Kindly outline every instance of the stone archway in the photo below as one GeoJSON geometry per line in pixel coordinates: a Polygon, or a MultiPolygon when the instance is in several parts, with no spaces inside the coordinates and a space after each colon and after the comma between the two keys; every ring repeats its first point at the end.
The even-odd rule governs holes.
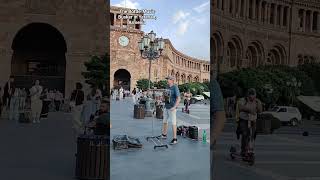
{"type": "Polygon", "coordinates": [[[197,77],[194,77],[194,82],[201,82],[199,80],[199,76],[195,76],[197,77]]]}
{"type": "Polygon", "coordinates": [[[286,63],[286,52],[285,50],[282,46],[277,44],[278,45],[272,46],[274,47],[270,49],[268,53],[269,59],[270,59],[270,63],[274,65],[285,65],[286,63]]]}
{"type": "Polygon", "coordinates": [[[131,78],[131,74],[126,70],[124,69],[120,69],[118,70],[114,73],[114,77],[113,88],[118,88],[123,87],[123,89],[131,91],[130,90],[131,78]]]}
{"type": "Polygon", "coordinates": [[[178,72],[177,71],[175,75],[176,81],[176,83],[179,84],[181,83],[180,78],[180,73],[178,72]]]}
{"type": "Polygon", "coordinates": [[[254,68],[259,66],[265,63],[263,62],[264,54],[264,50],[262,44],[258,41],[254,41],[249,44],[246,54],[246,58],[248,63],[247,66],[250,67],[254,68]]]}
{"type": "Polygon", "coordinates": [[[221,33],[217,31],[217,32],[212,35],[211,40],[211,46],[210,44],[211,48],[212,64],[217,64],[218,59],[223,56],[223,41],[221,33]]]}
{"type": "Polygon", "coordinates": [[[186,75],[183,73],[181,76],[182,85],[183,84],[187,83],[186,82],[186,75]]]}
{"type": "Polygon", "coordinates": [[[66,59],[67,45],[64,37],[61,32],[51,25],[44,23],[31,23],[19,29],[13,40],[11,48],[12,48],[13,52],[11,64],[11,74],[15,79],[16,84],[18,88],[24,88],[29,89],[35,80],[39,80],[42,86],[51,90],[56,89],[65,94],[66,59]]]}
{"type": "Polygon", "coordinates": [[[188,75],[187,79],[187,83],[192,83],[193,81],[192,75],[188,75]]]}

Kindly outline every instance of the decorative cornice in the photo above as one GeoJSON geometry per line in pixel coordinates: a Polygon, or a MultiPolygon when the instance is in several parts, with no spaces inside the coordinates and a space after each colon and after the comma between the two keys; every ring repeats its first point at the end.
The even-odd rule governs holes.
{"type": "Polygon", "coordinates": [[[209,65],[210,63],[209,61],[203,60],[198,59],[184,54],[176,49],[175,48],[172,44],[170,40],[169,39],[165,39],[165,43],[171,48],[173,52],[182,57],[191,61],[197,62],[200,63],[209,65]]]}

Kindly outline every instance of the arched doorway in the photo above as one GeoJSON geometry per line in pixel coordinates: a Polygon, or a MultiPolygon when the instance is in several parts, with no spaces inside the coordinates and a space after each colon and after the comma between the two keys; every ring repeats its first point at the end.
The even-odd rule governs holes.
{"type": "Polygon", "coordinates": [[[114,88],[118,88],[122,87],[123,89],[131,91],[130,90],[131,76],[129,72],[127,70],[123,69],[121,69],[117,70],[114,74],[114,81],[113,86],[114,88]]]}
{"type": "Polygon", "coordinates": [[[11,64],[11,75],[14,76],[17,87],[30,89],[34,81],[38,79],[43,87],[51,90],[55,89],[59,90],[63,93],[65,93],[65,82],[66,60],[65,54],[67,51],[67,46],[63,35],[54,27],[45,23],[31,23],[19,30],[14,38],[12,45],[13,54],[11,64]]]}

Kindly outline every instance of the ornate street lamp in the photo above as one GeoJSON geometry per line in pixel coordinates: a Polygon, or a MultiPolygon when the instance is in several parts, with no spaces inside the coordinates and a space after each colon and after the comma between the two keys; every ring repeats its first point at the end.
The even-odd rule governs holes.
{"type": "MultiPolygon", "coordinates": [[[[149,79],[148,86],[148,91],[150,91],[151,81],[151,65],[153,60],[157,60],[161,55],[165,44],[164,39],[160,38],[156,38],[156,34],[152,31],[151,32],[145,35],[140,39],[142,40],[138,42],[139,49],[141,54],[141,57],[144,59],[148,59],[149,61],[149,76],[148,81],[149,79]]],[[[152,100],[149,96],[146,100],[146,116],[152,115],[151,104],[150,104],[152,100]]]]}
{"type": "Polygon", "coordinates": [[[140,52],[143,59],[148,59],[149,61],[149,81],[148,88],[150,91],[151,72],[151,64],[153,60],[157,60],[161,55],[164,48],[164,43],[165,45],[164,39],[160,38],[156,38],[156,34],[152,31],[146,35],[143,36],[140,42],[138,42],[140,52]]]}

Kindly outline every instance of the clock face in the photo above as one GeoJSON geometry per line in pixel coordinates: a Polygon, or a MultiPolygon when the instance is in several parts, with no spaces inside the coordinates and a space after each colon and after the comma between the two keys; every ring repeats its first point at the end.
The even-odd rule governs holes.
{"type": "Polygon", "coordinates": [[[128,37],[124,36],[120,36],[119,39],[119,44],[122,46],[127,46],[129,44],[129,40],[128,37]]]}

